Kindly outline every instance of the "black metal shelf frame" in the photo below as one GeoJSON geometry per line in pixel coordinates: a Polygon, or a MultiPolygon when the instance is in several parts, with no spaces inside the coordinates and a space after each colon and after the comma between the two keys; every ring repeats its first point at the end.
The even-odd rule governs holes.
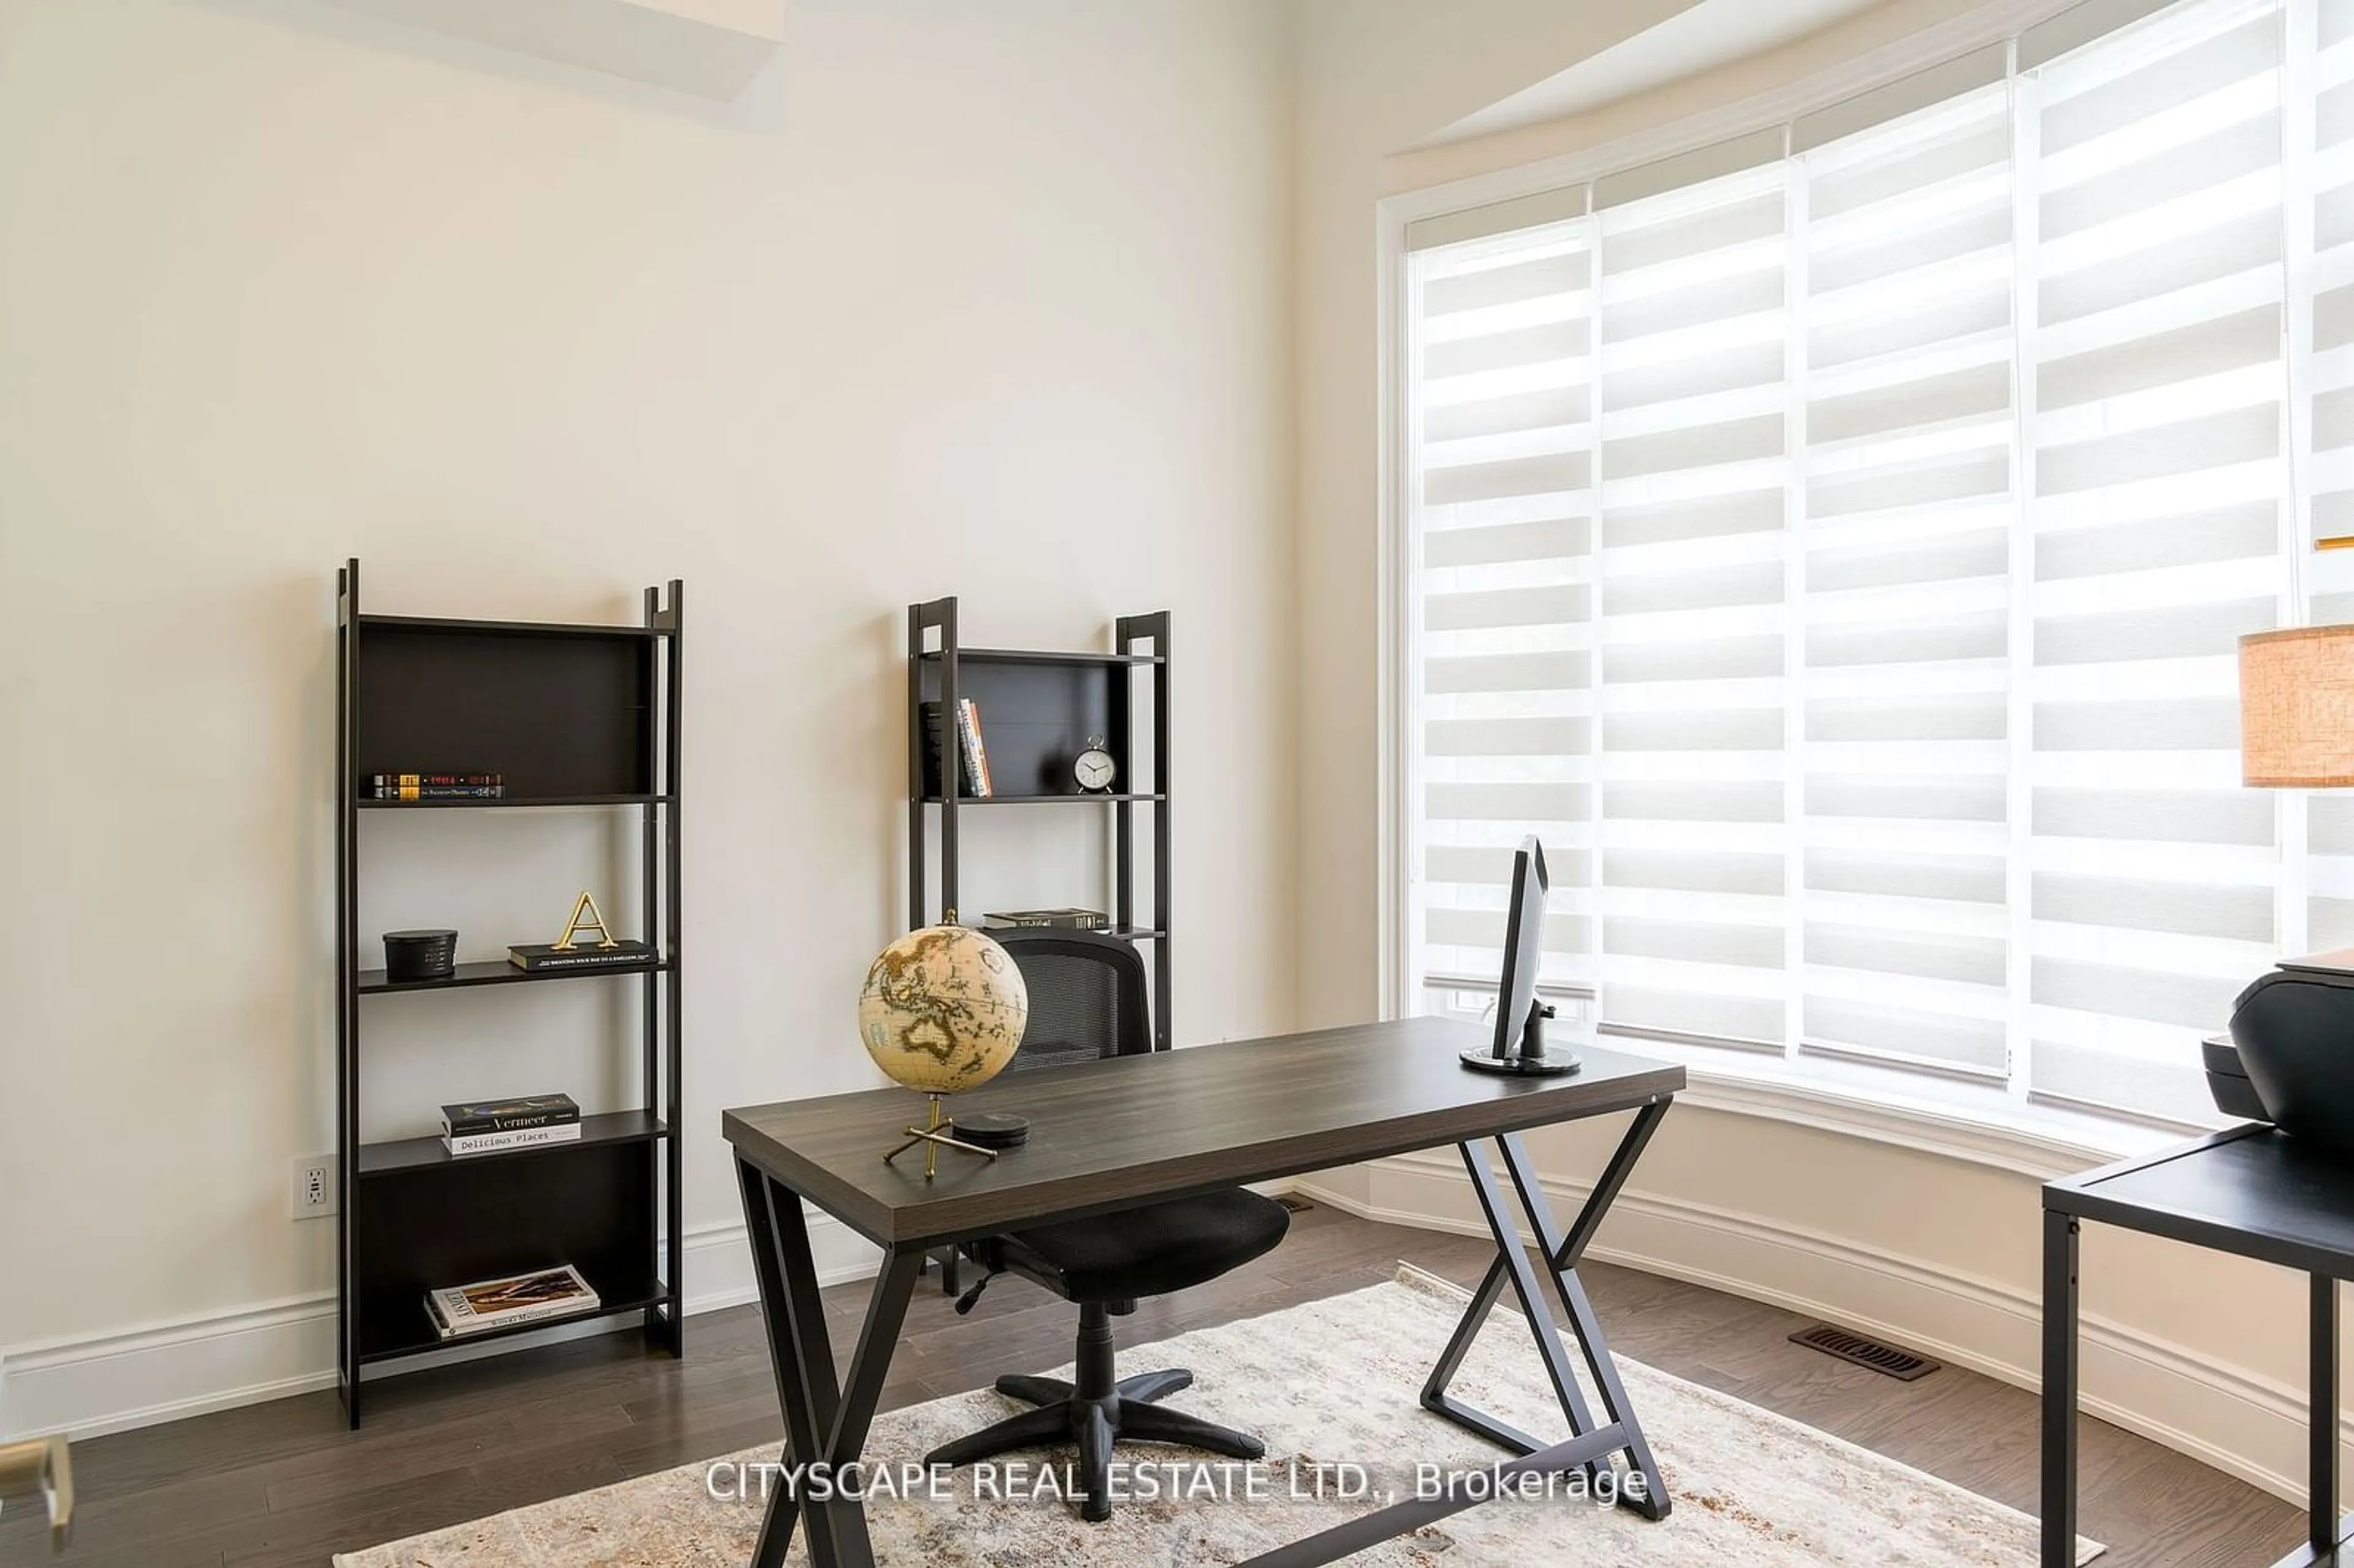
{"type": "Polygon", "coordinates": [[[681,891],[681,582],[645,589],[639,627],[362,614],[357,559],[337,569],[337,1126],[342,1199],[337,1242],[339,1389],[351,1426],[362,1417],[362,1368],[489,1338],[524,1341],[559,1323],[639,1314],[649,1342],[683,1355],[683,1158],[681,891]],[[467,963],[445,980],[408,983],[360,967],[358,823],[363,810],[620,808],[639,814],[640,876],[653,959],[604,969],[529,972],[503,962],[467,963]],[[436,1138],[361,1142],[361,999],[592,978],[631,980],[639,986],[640,1107],[588,1116],[576,1140],[452,1159],[436,1138]],[[440,1341],[422,1304],[427,1287],[572,1260],[602,1298],[596,1311],[440,1341]],[[364,774],[441,764],[501,768],[514,794],[493,800],[390,801],[361,797],[364,774]]]}
{"type": "MultiPolygon", "coordinates": [[[[1166,610],[1116,619],[1112,650],[1101,652],[966,648],[958,640],[958,599],[952,597],[910,605],[908,611],[907,779],[910,927],[960,918],[959,818],[965,808],[1089,801],[1112,808],[1113,936],[1151,943],[1154,1044],[1164,1050],[1172,1044],[1170,618],[1166,610]],[[928,777],[928,739],[922,714],[926,701],[940,702],[944,748],[954,751],[953,715],[961,697],[981,704],[982,733],[1002,792],[984,798],[941,792],[928,777]],[[1098,723],[1125,793],[1085,793],[1067,784],[1066,769],[1089,725],[1098,723]],[[1134,814],[1138,806],[1149,808],[1152,908],[1139,918],[1136,863],[1140,833],[1134,814]],[[1136,775],[1136,683],[1149,681],[1150,779],[1136,775]],[[939,850],[938,915],[930,898],[927,811],[937,813],[939,850]],[[1005,788],[1016,772],[1024,776],[1022,788],[1005,788]]],[[[957,777],[952,757],[938,766],[941,781],[957,777]]]]}

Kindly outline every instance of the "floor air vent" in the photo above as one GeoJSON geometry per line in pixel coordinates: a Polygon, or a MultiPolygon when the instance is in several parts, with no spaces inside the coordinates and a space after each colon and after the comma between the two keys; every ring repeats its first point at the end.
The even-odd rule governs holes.
{"type": "Polygon", "coordinates": [[[1315,1207],[1310,1201],[1296,1193],[1286,1192],[1277,1200],[1288,1211],[1295,1213],[1308,1211],[1315,1207]]]}
{"type": "Polygon", "coordinates": [[[1905,1382],[1915,1380],[1939,1369],[1942,1363],[1826,1324],[1820,1324],[1788,1335],[1790,1340],[1905,1382]]]}

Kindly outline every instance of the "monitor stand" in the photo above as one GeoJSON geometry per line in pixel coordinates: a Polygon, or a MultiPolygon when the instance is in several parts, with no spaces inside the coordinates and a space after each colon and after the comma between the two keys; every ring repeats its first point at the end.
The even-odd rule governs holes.
{"type": "Polygon", "coordinates": [[[1542,1003],[1532,1008],[1516,1053],[1502,1057],[1489,1052],[1463,1052],[1458,1054],[1463,1066],[1476,1071],[1500,1075],[1543,1077],[1567,1075],[1579,1072],[1583,1063],[1575,1055],[1548,1056],[1545,1052],[1543,1027],[1544,1020],[1556,1016],[1553,1006],[1542,1003]]]}

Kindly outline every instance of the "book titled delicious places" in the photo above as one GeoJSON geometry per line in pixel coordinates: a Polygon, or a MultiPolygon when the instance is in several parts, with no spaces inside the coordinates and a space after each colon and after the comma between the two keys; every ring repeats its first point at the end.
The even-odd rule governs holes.
{"type": "Polygon", "coordinates": [[[581,1135],[581,1116],[577,1103],[567,1094],[548,1094],[499,1100],[446,1105],[441,1107],[441,1137],[451,1156],[466,1156],[578,1139],[581,1135]]]}
{"type": "Polygon", "coordinates": [[[573,1266],[565,1266],[429,1292],[426,1303],[440,1338],[453,1339],[500,1328],[564,1317],[595,1309],[600,1303],[598,1294],[573,1266]]]}

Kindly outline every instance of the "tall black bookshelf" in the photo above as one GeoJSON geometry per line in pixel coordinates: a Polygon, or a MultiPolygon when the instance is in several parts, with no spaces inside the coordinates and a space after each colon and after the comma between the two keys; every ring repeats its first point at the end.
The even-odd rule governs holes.
{"type": "MultiPolygon", "coordinates": [[[[350,1425],[360,1424],[363,1372],[453,1344],[546,1336],[548,1322],[440,1340],[423,1302],[431,1288],[569,1262],[599,1294],[596,1319],[640,1315],[649,1343],[683,1355],[681,1095],[680,747],[680,581],[645,590],[642,625],[560,624],[363,614],[357,559],[338,570],[337,912],[339,1226],[339,1384],[350,1425]],[[653,958],[643,963],[589,971],[525,971],[504,960],[460,964],[449,979],[405,982],[363,967],[358,913],[363,812],[568,808],[625,811],[638,818],[642,909],[653,958]],[[370,997],[542,982],[637,987],[639,1107],[585,1117],[579,1140],[453,1160],[438,1137],[362,1141],[362,1021],[370,997]],[[363,778],[440,768],[502,773],[504,795],[491,800],[393,801],[372,798],[363,778]]],[[[511,939],[546,941],[537,929],[511,939]]]]}
{"type": "Polygon", "coordinates": [[[911,929],[934,922],[978,924],[981,912],[962,906],[960,880],[960,817],[967,809],[1059,809],[1111,813],[1113,906],[1108,934],[1150,947],[1155,1047],[1171,1044],[1170,617],[1167,610],[1117,618],[1109,652],[1066,652],[969,647],[960,641],[957,599],[911,604],[908,612],[908,819],[911,929]],[[925,704],[938,702],[947,749],[956,747],[951,716],[963,698],[978,706],[994,793],[983,798],[940,786],[960,773],[935,754],[924,717],[925,704]],[[1084,792],[1073,778],[1072,760],[1099,736],[1118,770],[1109,792],[1084,792]],[[1151,911],[1140,924],[1136,884],[1139,807],[1149,812],[1151,911]],[[927,814],[938,816],[939,903],[933,915],[927,814]],[[1140,777],[1140,728],[1149,738],[1149,770],[1140,777]]]}

